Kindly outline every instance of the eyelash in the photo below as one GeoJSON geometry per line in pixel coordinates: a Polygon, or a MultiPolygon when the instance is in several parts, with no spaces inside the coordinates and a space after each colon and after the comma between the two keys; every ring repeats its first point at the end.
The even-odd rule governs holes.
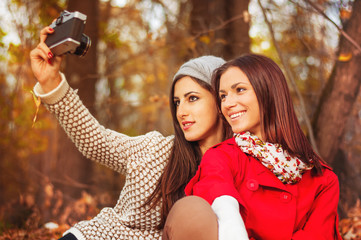
{"type": "MultiPolygon", "coordinates": [[[[242,87],[238,87],[237,89],[236,87],[236,91],[237,93],[241,93],[245,91],[246,91],[246,89],[242,87]]],[[[221,101],[225,99],[226,98],[226,94],[220,94],[219,97],[221,101]]]]}
{"type": "Polygon", "coordinates": [[[245,91],[246,89],[241,87],[237,87],[239,88],[236,88],[237,93],[245,91]]]}
{"type": "Polygon", "coordinates": [[[199,99],[199,97],[195,96],[189,96],[189,101],[192,102],[193,102],[199,99]]]}
{"type": "MultiPolygon", "coordinates": [[[[188,102],[193,102],[198,100],[200,98],[196,96],[189,96],[188,100],[190,101],[188,102]]],[[[180,100],[176,100],[175,102],[174,100],[174,106],[178,107],[180,103],[180,100]]]]}

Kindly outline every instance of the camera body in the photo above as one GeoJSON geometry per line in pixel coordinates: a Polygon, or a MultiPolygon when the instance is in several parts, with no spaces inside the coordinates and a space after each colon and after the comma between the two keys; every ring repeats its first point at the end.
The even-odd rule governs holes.
{"type": "Polygon", "coordinates": [[[87,16],[77,11],[73,12],[63,11],[59,17],[49,26],[54,29],[54,33],[49,35],[45,41],[45,42],[50,49],[54,55],[61,55],[67,53],[74,54],[80,56],[84,56],[87,52],[91,44],[90,38],[83,33],[87,17],[87,16]]]}

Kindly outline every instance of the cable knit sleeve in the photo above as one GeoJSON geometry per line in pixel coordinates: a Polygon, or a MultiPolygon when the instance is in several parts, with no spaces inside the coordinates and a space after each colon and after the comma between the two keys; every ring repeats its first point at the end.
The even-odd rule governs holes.
{"type": "Polygon", "coordinates": [[[102,164],[125,175],[129,163],[138,164],[149,159],[149,154],[157,154],[158,150],[164,147],[164,145],[171,145],[174,137],[165,137],[158,132],[151,132],[140,136],[132,137],[104,128],[90,113],[88,109],[84,106],[76,92],[68,84],[63,74],[61,74],[62,80],[57,88],[48,93],[44,93],[39,83],[34,86],[34,93],[41,98],[46,108],[55,115],[62,127],[81,153],[86,157],[102,164]]]}

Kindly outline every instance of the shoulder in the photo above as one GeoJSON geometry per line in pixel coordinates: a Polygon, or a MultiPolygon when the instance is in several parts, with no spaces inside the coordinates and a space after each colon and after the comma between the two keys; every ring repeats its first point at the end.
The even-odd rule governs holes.
{"type": "Polygon", "coordinates": [[[147,137],[161,140],[171,140],[171,142],[174,138],[174,135],[165,136],[161,133],[158,131],[154,131],[156,130],[152,131],[151,131],[145,134],[147,137]]]}
{"type": "Polygon", "coordinates": [[[174,135],[169,136],[165,136],[161,133],[157,131],[152,131],[144,134],[127,138],[123,143],[123,144],[127,149],[131,149],[141,153],[140,156],[142,158],[147,158],[145,154],[151,154],[147,156],[155,155],[158,157],[165,155],[168,157],[168,155],[174,143],[174,135]]]}
{"type": "Polygon", "coordinates": [[[337,176],[334,172],[332,168],[333,167],[331,167],[325,163],[323,162],[321,162],[321,165],[323,169],[322,168],[323,175],[329,179],[333,179],[338,181],[338,177],[337,176]]]}
{"type": "Polygon", "coordinates": [[[323,164],[322,163],[323,167],[323,175],[325,179],[327,184],[337,184],[338,186],[339,182],[338,177],[334,172],[331,167],[328,166],[323,164]]]}
{"type": "Polygon", "coordinates": [[[327,188],[328,187],[331,185],[337,185],[338,187],[339,183],[338,176],[335,174],[331,167],[325,164],[326,163],[321,163],[322,169],[322,175],[316,175],[312,176],[312,180],[313,178],[317,183],[322,185],[327,188]]]}
{"type": "Polygon", "coordinates": [[[214,154],[218,152],[221,153],[223,153],[227,155],[235,155],[233,154],[240,155],[245,155],[243,156],[247,155],[240,149],[235,141],[235,140],[232,136],[232,138],[226,140],[222,142],[215,145],[209,149],[206,153],[208,152],[208,154],[210,153],[214,154]]]}
{"type": "Polygon", "coordinates": [[[174,135],[166,136],[165,136],[161,133],[157,131],[152,131],[145,133],[142,135],[134,136],[130,138],[138,139],[140,141],[147,139],[155,144],[157,144],[161,142],[168,142],[173,143],[174,137],[174,135]]]}
{"type": "Polygon", "coordinates": [[[206,151],[206,152],[202,160],[202,161],[208,159],[220,161],[225,161],[235,163],[233,162],[238,162],[240,158],[247,158],[247,155],[243,152],[241,150],[236,143],[234,138],[230,138],[220,143],[215,145],[206,151]]]}
{"type": "Polygon", "coordinates": [[[208,150],[208,151],[212,150],[210,151],[214,150],[218,151],[227,150],[234,149],[232,148],[238,147],[236,143],[234,138],[233,137],[231,138],[226,140],[222,142],[215,145],[208,150]]]}
{"type": "Polygon", "coordinates": [[[169,148],[173,146],[174,140],[174,135],[166,136],[165,136],[161,133],[157,131],[153,131],[149,132],[144,135],[147,138],[151,140],[150,145],[155,146],[158,148],[169,148]]]}

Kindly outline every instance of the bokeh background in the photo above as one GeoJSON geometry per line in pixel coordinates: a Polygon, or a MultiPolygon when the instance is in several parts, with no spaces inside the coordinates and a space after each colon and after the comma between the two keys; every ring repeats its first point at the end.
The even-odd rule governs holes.
{"type": "Polygon", "coordinates": [[[172,134],[168,97],[172,76],[183,62],[202,55],[211,54],[222,57],[228,60],[248,52],[259,53],[269,56],[279,64],[287,77],[299,120],[311,143],[318,152],[334,169],[340,180],[341,190],[339,208],[341,233],[344,239],[361,239],[361,98],[360,94],[361,72],[361,0],[143,0],[0,0],[0,239],[57,239],[62,232],[77,221],[90,218],[105,206],[114,206],[122,188],[124,177],[81,156],[53,117],[40,105],[37,113],[38,100],[30,93],[36,81],[31,71],[29,53],[39,43],[39,30],[51,23],[65,9],[84,13],[88,16],[85,32],[92,40],[92,46],[84,59],[71,55],[66,56],[62,69],[72,87],[79,90],[80,97],[100,123],[108,128],[131,135],[139,135],[155,129],[166,135],[172,134]]]}

